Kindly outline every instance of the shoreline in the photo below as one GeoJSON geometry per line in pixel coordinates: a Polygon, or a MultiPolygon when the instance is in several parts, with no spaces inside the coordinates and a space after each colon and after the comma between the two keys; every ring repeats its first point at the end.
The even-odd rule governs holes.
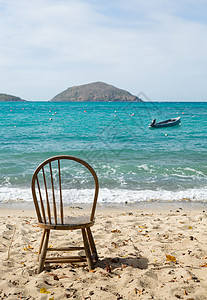
{"type": "MultiPolygon", "coordinates": [[[[190,201],[154,201],[150,202],[144,201],[143,202],[131,203],[97,203],[96,211],[118,211],[125,210],[123,211],[132,210],[142,210],[147,211],[145,210],[158,211],[165,211],[177,209],[195,210],[207,210],[207,202],[197,201],[194,202],[190,201]]],[[[0,216],[3,212],[20,211],[27,211],[36,212],[33,202],[22,202],[20,203],[18,202],[0,203],[0,216]]],[[[68,203],[66,207],[76,209],[74,208],[90,209],[90,204],[78,203],[73,204],[68,203]]]]}

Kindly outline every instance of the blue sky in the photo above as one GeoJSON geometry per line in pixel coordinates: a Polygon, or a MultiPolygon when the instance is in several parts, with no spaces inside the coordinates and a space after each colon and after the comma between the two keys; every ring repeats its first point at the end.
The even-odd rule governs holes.
{"type": "Polygon", "coordinates": [[[207,100],[207,86],[206,82],[207,74],[207,0],[202,0],[156,0],[126,0],[113,0],[109,1],[91,0],[82,1],[76,0],[37,0],[33,1],[23,0],[0,0],[0,92],[19,96],[27,100],[49,100],[58,93],[69,87],[97,81],[102,81],[116,86],[137,95],[143,92],[151,100],[163,101],[167,100],[180,101],[207,100]]]}

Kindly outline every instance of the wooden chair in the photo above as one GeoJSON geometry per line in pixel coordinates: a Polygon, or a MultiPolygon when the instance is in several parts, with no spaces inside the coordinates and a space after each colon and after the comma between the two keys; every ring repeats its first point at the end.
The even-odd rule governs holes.
{"type": "Polygon", "coordinates": [[[86,261],[90,270],[93,269],[93,262],[98,260],[96,248],[90,227],[94,224],[94,218],[98,194],[99,188],[99,184],[97,176],[93,168],[86,162],[79,158],[67,155],[61,155],[59,156],[55,156],[48,159],[41,163],[35,171],[32,180],[31,185],[33,198],[38,220],[38,226],[43,228],[43,232],[38,255],[39,264],[38,269],[38,273],[43,271],[45,263],[55,263],[82,262],[86,261]],[[80,217],[69,217],[64,215],[64,192],[66,188],[63,184],[63,179],[67,179],[67,184],[69,184],[69,180],[60,167],[64,164],[64,169],[67,162],[71,167],[71,163],[82,167],[91,177],[95,184],[93,200],[90,215],[86,216],[84,215],[80,217]],[[82,230],[83,247],[60,247],[54,248],[48,247],[49,238],[50,234],[50,230],[76,230],[78,229],[82,230]],[[47,257],[47,251],[76,251],[79,250],[85,250],[85,256],[73,256],[47,257]]]}

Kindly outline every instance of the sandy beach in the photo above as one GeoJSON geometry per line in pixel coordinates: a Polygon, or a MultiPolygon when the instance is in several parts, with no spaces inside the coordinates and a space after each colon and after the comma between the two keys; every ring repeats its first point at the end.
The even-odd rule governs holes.
{"type": "MultiPolygon", "coordinates": [[[[0,214],[1,243],[0,248],[1,265],[0,274],[0,299],[46,299],[50,300],[65,299],[130,299],[202,299],[207,299],[207,209],[200,207],[192,209],[179,205],[160,209],[153,209],[149,207],[138,208],[133,206],[125,206],[119,209],[98,207],[96,215],[96,222],[92,229],[97,247],[99,259],[93,271],[89,272],[86,264],[73,264],[51,265],[38,276],[37,272],[37,254],[41,237],[41,229],[37,227],[35,211],[31,210],[5,209],[1,207],[0,214]]],[[[54,247],[58,245],[69,245],[74,241],[81,242],[81,236],[80,231],[66,232],[51,232],[50,244],[54,247]]],[[[75,215],[82,213],[81,208],[68,208],[68,213],[75,215]]]]}

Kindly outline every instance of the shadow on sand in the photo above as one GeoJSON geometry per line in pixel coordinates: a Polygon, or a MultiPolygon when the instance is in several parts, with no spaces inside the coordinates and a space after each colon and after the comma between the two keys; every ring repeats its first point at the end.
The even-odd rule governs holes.
{"type": "Polygon", "coordinates": [[[113,258],[108,258],[100,259],[96,262],[94,267],[96,268],[99,267],[105,269],[110,268],[112,272],[115,269],[120,268],[122,269],[128,266],[130,266],[134,268],[143,269],[141,270],[148,269],[148,259],[141,257],[115,257],[113,258]]]}

